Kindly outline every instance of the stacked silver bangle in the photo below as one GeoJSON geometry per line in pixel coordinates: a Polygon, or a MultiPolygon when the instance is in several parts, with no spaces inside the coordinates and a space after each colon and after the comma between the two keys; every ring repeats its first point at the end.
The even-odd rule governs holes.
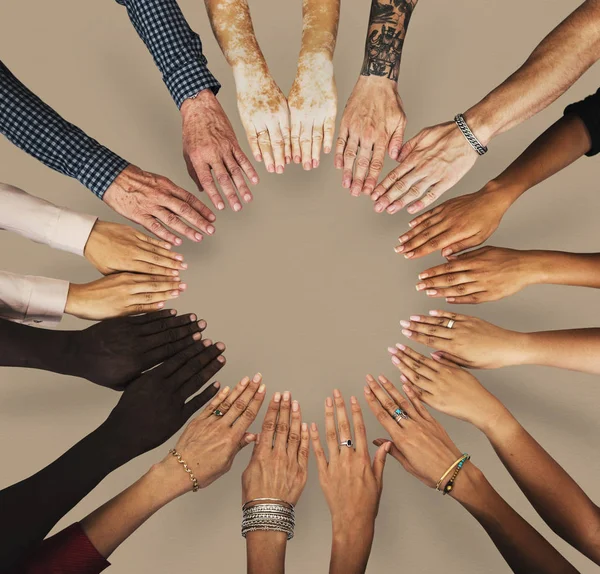
{"type": "Polygon", "coordinates": [[[245,538],[248,532],[259,531],[277,531],[286,533],[288,541],[294,537],[295,518],[294,505],[278,499],[261,499],[259,498],[246,502],[242,508],[243,512],[242,525],[242,536],[245,538]]]}
{"type": "Polygon", "coordinates": [[[479,155],[484,155],[488,151],[487,147],[482,145],[481,143],[473,133],[467,124],[462,114],[457,114],[454,119],[455,122],[461,131],[463,135],[468,142],[479,155]]]}

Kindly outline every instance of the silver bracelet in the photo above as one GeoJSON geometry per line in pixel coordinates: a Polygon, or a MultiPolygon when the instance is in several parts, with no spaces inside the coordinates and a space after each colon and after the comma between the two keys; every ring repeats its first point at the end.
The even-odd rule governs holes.
{"type": "Polygon", "coordinates": [[[473,133],[467,124],[462,114],[457,114],[454,119],[455,122],[463,135],[468,142],[479,155],[483,155],[489,151],[487,147],[482,145],[481,143],[473,133]]]}
{"type": "Polygon", "coordinates": [[[256,499],[244,504],[241,531],[243,537],[245,538],[248,532],[259,531],[275,531],[284,532],[289,540],[294,537],[295,517],[294,507],[288,503],[271,499],[261,499],[265,501],[263,503],[260,499],[256,499]],[[254,505],[248,507],[250,503],[254,505]]]}

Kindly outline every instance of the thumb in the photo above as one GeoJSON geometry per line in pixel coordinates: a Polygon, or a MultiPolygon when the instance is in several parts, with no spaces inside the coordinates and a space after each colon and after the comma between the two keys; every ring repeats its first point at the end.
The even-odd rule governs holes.
{"type": "Polygon", "coordinates": [[[377,482],[380,488],[382,487],[383,479],[383,474],[387,457],[387,455],[390,451],[392,444],[389,440],[380,445],[374,457],[373,464],[373,471],[377,482]]]}
{"type": "Polygon", "coordinates": [[[244,435],[241,439],[238,444],[238,448],[237,450],[238,452],[253,442],[257,443],[258,445],[258,435],[251,433],[244,433],[244,435]]]}
{"type": "Polygon", "coordinates": [[[400,153],[403,146],[404,128],[404,123],[398,126],[392,135],[388,148],[388,152],[391,159],[395,160],[399,160],[400,153]]]}
{"type": "Polygon", "coordinates": [[[403,456],[402,454],[392,441],[388,439],[380,438],[373,440],[373,444],[379,447],[385,443],[390,444],[388,452],[396,459],[400,462],[402,462],[403,456]]]}

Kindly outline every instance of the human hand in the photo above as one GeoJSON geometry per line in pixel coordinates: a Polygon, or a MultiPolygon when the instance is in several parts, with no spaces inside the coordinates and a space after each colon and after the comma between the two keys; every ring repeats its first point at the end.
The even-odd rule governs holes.
{"type": "Polygon", "coordinates": [[[358,196],[362,193],[372,195],[383,167],[386,150],[395,161],[399,156],[402,147],[406,120],[401,99],[397,90],[397,84],[389,79],[372,76],[360,76],[346,105],[342,118],[336,144],[335,167],[343,170],[342,179],[342,186],[351,190],[352,196],[358,196]]]}
{"type": "Polygon", "coordinates": [[[185,290],[187,285],[181,282],[180,277],[173,277],[137,274],[133,273],[116,273],[86,284],[78,284],[70,283],[65,308],[66,313],[80,318],[92,320],[101,320],[121,316],[145,313],[158,310],[164,307],[164,302],[178,297],[181,291],[185,290]]]}
{"type": "Polygon", "coordinates": [[[291,120],[291,133],[292,155],[294,163],[302,163],[304,169],[308,170],[319,167],[321,148],[322,144],[326,154],[330,153],[333,143],[337,110],[337,91],[333,69],[333,64],[327,56],[320,54],[309,54],[299,61],[297,74],[288,97],[291,120]]]}
{"type": "MultiPolygon", "coordinates": [[[[235,457],[240,450],[256,439],[255,435],[246,432],[258,414],[265,397],[265,386],[259,373],[251,379],[245,376],[232,391],[228,386],[222,389],[196,418],[191,421],[185,429],[176,444],[175,449],[185,461],[196,477],[200,488],[205,488],[230,470],[235,457]],[[218,410],[224,415],[218,416],[214,413],[218,410]]],[[[178,482],[182,493],[192,490],[192,483],[186,473],[174,463],[172,456],[168,455],[160,464],[172,467],[172,478],[178,482]]]]}
{"type": "Polygon", "coordinates": [[[264,161],[265,167],[269,173],[283,173],[285,165],[291,162],[292,151],[290,137],[289,109],[287,100],[280,89],[270,75],[266,72],[234,67],[234,76],[236,80],[238,109],[254,158],[258,161],[264,161]]]}
{"type": "Polygon", "coordinates": [[[383,486],[383,473],[388,446],[384,445],[376,452],[372,463],[368,450],[366,431],[361,409],[355,397],[351,397],[351,408],[355,439],[352,443],[354,447],[340,446],[341,442],[352,439],[351,428],[343,398],[337,388],[334,392],[334,399],[327,397],[325,404],[325,430],[329,456],[328,462],[321,444],[316,423],[311,424],[311,439],[316,458],[320,484],[331,512],[334,531],[351,528],[357,531],[373,532],[383,486]],[[337,419],[338,433],[334,416],[334,400],[337,419]]]}
{"type": "Polygon", "coordinates": [[[82,377],[102,386],[116,390],[122,390],[133,380],[143,372],[168,359],[202,338],[202,332],[206,327],[206,321],[198,321],[195,313],[178,316],[176,310],[163,310],[134,317],[123,317],[105,320],[80,331],[67,332],[72,342],[64,361],[75,363],[69,370],[69,374],[82,377]]]}
{"type": "Polygon", "coordinates": [[[309,436],[307,423],[302,423],[300,407],[298,401],[291,401],[291,394],[286,391],[282,395],[278,392],[273,396],[264,419],[261,432],[257,438],[250,462],[242,476],[242,499],[243,503],[259,498],[275,498],[296,506],[307,481],[309,436]]]}
{"type": "MultiPolygon", "coordinates": [[[[405,470],[433,489],[442,475],[461,454],[444,429],[430,414],[421,402],[414,391],[407,385],[402,385],[410,400],[405,399],[392,383],[386,378],[380,375],[378,384],[371,375],[367,375],[367,385],[364,389],[366,399],[373,413],[390,435],[392,443],[388,448],[391,455],[402,464],[405,470]],[[395,420],[397,409],[401,410],[407,418],[399,418],[400,423],[395,420]]],[[[385,439],[377,439],[372,442],[380,447],[390,441],[385,439]]]]}
{"type": "Polygon", "coordinates": [[[167,178],[144,171],[130,164],[117,177],[104,193],[103,200],[111,208],[128,219],[139,224],[158,237],[175,245],[181,245],[182,240],[169,230],[166,226],[196,242],[202,241],[203,236],[186,222],[196,227],[205,233],[211,235],[216,231],[212,223],[217,219],[210,210],[193,195],[177,186],[167,178]]]}
{"type": "Polygon", "coordinates": [[[483,243],[494,233],[510,204],[500,193],[493,193],[482,191],[453,198],[417,217],[409,222],[410,230],[398,238],[401,244],[394,249],[398,253],[403,253],[405,258],[418,258],[439,250],[442,256],[447,257],[483,243]]]}
{"type": "Polygon", "coordinates": [[[446,298],[447,303],[464,304],[473,304],[496,301],[514,294],[537,281],[531,264],[532,252],[487,246],[456,256],[450,256],[447,263],[427,269],[419,275],[420,282],[416,287],[418,291],[425,291],[428,296],[434,298],[446,298]]]}
{"type": "Polygon", "coordinates": [[[183,262],[183,255],[171,252],[171,243],[154,239],[128,226],[97,220],[93,227],[84,249],[84,257],[103,274],[107,275],[121,271],[129,271],[157,275],[173,275],[178,276],[181,269],[187,269],[187,264],[183,262]]]}
{"type": "Polygon", "coordinates": [[[401,371],[401,380],[417,393],[421,401],[439,411],[475,425],[480,428],[502,415],[506,410],[500,401],[481,384],[472,374],[453,363],[441,358],[434,360],[426,357],[406,346],[397,343],[396,347],[388,348],[393,364],[401,371]]]}
{"type": "Polygon", "coordinates": [[[470,145],[454,122],[448,122],[435,126],[426,128],[404,144],[398,160],[399,164],[375,189],[371,195],[376,212],[388,211],[392,215],[407,206],[407,213],[416,213],[434,202],[445,192],[456,184],[472,167],[478,157],[477,153],[470,145]]]}
{"type": "Polygon", "coordinates": [[[110,431],[116,442],[132,456],[137,456],[162,444],[174,434],[191,416],[217,393],[219,386],[217,382],[190,399],[225,365],[225,358],[221,355],[225,348],[223,343],[212,344],[210,340],[195,342],[160,365],[145,373],[128,385],[117,404],[108,417],[103,426],[110,431]]]}
{"type": "Polygon", "coordinates": [[[196,97],[185,100],[181,106],[183,149],[183,153],[189,175],[195,182],[200,191],[206,191],[214,206],[221,211],[226,206],[213,178],[213,174],[226,197],[230,207],[236,212],[242,209],[242,200],[247,203],[254,199],[245,178],[255,184],[260,180],[254,168],[240,147],[232,126],[219,102],[211,90],[207,89],[201,91],[196,97]]]}
{"type": "Polygon", "coordinates": [[[438,350],[431,356],[445,358],[463,367],[490,369],[526,363],[526,334],[503,329],[478,318],[437,310],[429,312],[430,316],[411,316],[409,321],[400,321],[403,335],[415,341],[438,350]],[[451,320],[455,322],[448,329],[451,320]]]}

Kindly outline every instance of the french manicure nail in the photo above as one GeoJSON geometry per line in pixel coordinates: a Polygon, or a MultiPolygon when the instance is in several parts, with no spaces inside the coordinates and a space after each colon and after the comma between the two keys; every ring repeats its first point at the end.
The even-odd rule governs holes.
{"type": "Polygon", "coordinates": [[[416,289],[417,291],[421,291],[426,288],[426,285],[424,283],[420,283],[416,285],[416,289]]]}
{"type": "Polygon", "coordinates": [[[423,280],[429,277],[429,274],[427,273],[422,273],[418,275],[418,278],[421,280],[423,280]]]}
{"type": "Polygon", "coordinates": [[[413,257],[414,256],[414,252],[409,252],[404,255],[405,258],[409,259],[413,257]]]}
{"type": "Polygon", "coordinates": [[[396,252],[399,253],[403,252],[405,248],[403,245],[399,245],[401,246],[397,246],[395,249],[396,252]]]}
{"type": "Polygon", "coordinates": [[[430,295],[435,295],[439,292],[437,290],[433,289],[428,289],[426,292],[426,294],[432,296],[430,295]]]}

